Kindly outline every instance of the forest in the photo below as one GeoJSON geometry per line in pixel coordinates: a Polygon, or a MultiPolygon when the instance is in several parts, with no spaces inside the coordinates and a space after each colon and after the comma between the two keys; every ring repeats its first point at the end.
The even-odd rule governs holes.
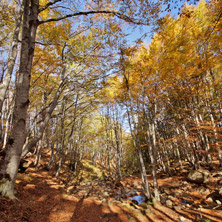
{"type": "Polygon", "coordinates": [[[84,1],[70,0],[1,0],[0,5],[0,174],[0,217],[0,221],[66,221],[89,222],[166,221],[222,221],[222,75],[222,0],[192,0],[188,1],[178,0],[88,0],[84,1]]]}

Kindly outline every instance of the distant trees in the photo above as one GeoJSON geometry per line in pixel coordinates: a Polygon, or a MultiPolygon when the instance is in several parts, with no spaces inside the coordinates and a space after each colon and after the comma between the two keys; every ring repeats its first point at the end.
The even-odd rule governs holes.
{"type": "MultiPolygon", "coordinates": [[[[154,181],[154,188],[156,192],[154,195],[158,200],[158,186],[156,178],[156,170],[161,167],[166,173],[170,174],[170,167],[174,164],[181,170],[183,167],[183,160],[188,161],[193,168],[199,168],[202,160],[208,165],[215,158],[221,162],[221,140],[219,136],[221,129],[218,124],[221,122],[221,73],[222,69],[221,62],[221,4],[217,2],[207,3],[201,0],[197,6],[186,5],[181,9],[181,13],[179,17],[175,19],[167,15],[160,23],[159,31],[155,35],[148,47],[143,46],[138,50],[132,47],[127,48],[123,47],[120,51],[120,60],[119,65],[121,70],[118,75],[118,86],[113,94],[115,95],[115,102],[125,105],[129,118],[129,123],[136,153],[142,153],[139,163],[142,167],[144,160],[148,161],[152,170],[154,181]]],[[[145,165],[147,169],[147,161],[145,165]]]]}

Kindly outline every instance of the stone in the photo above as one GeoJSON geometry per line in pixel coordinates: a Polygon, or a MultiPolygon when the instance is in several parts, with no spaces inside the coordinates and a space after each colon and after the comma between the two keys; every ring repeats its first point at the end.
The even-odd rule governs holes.
{"type": "Polygon", "coordinates": [[[205,183],[209,181],[209,171],[205,170],[201,170],[201,169],[199,170],[194,170],[190,171],[188,175],[187,176],[187,180],[193,183],[200,184],[205,183]]]}
{"type": "Polygon", "coordinates": [[[167,200],[166,202],[166,206],[170,208],[174,207],[173,206],[173,202],[171,200],[167,200]]]}
{"type": "Polygon", "coordinates": [[[183,216],[182,216],[178,219],[182,222],[186,220],[183,216]]]}
{"type": "Polygon", "coordinates": [[[212,203],[213,203],[213,199],[210,197],[209,196],[206,200],[207,202],[212,203]]]}
{"type": "Polygon", "coordinates": [[[222,204],[221,201],[217,200],[214,201],[219,205],[221,205],[222,204]]]}
{"type": "Polygon", "coordinates": [[[109,197],[109,193],[108,192],[104,192],[103,195],[105,197],[109,197]]]}

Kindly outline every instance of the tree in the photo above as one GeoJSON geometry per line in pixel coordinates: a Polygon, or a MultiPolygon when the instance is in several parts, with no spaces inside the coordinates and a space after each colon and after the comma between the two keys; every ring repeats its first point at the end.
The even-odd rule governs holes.
{"type": "MultiPolygon", "coordinates": [[[[5,27],[7,27],[4,31],[4,34],[2,34],[0,42],[0,47],[6,43],[9,36],[8,30],[10,28],[14,29],[11,45],[9,52],[7,66],[7,67],[4,71],[4,65],[3,67],[3,71],[0,84],[0,120],[2,120],[2,108],[11,79],[16,60],[17,56],[17,52],[19,37],[20,30],[22,18],[23,10],[23,6],[22,4],[20,8],[17,16],[15,16],[15,27],[13,27],[12,23],[12,16],[15,12],[15,8],[11,6],[7,7],[3,2],[1,6],[2,7],[2,11],[3,13],[1,14],[2,18],[1,19],[2,23],[6,22],[6,24],[9,23],[10,24],[5,27]],[[8,9],[8,13],[5,14],[5,10],[7,11],[8,9]],[[11,13],[11,18],[10,16],[11,13]]],[[[4,139],[2,137],[2,131],[1,134],[0,139],[4,139]]],[[[3,26],[4,28],[5,24],[4,23],[3,26]]]]}

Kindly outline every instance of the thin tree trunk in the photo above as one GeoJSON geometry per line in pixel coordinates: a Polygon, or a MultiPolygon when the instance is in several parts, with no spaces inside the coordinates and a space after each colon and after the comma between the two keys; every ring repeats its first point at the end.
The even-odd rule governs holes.
{"type": "Polygon", "coordinates": [[[121,177],[121,161],[120,140],[119,124],[117,119],[118,119],[117,117],[118,113],[117,115],[117,111],[115,108],[113,109],[113,113],[114,129],[115,138],[116,146],[116,153],[117,158],[116,158],[117,160],[116,167],[117,165],[116,169],[116,173],[117,177],[121,179],[122,175],[121,177]],[[114,111],[115,113],[115,118],[114,115],[114,111]],[[115,112],[114,110],[115,109],[115,112]]]}
{"type": "MultiPolygon", "coordinates": [[[[182,166],[181,156],[179,148],[179,142],[177,138],[176,139],[176,150],[179,163],[180,169],[181,170],[183,170],[183,164],[182,166]]],[[[179,134],[179,130],[177,126],[176,128],[177,136],[181,135],[179,134]]]]}
{"type": "Polygon", "coordinates": [[[0,83],[0,119],[1,121],[2,114],[2,110],[3,104],[11,79],[11,78],[15,64],[18,52],[18,48],[19,36],[22,19],[24,7],[23,2],[22,4],[19,11],[18,17],[16,20],[15,29],[13,35],[13,37],[9,59],[4,79],[2,83],[0,83]]]}
{"type": "Polygon", "coordinates": [[[195,148],[193,148],[189,140],[187,129],[186,130],[185,124],[182,124],[182,127],[184,131],[184,135],[186,140],[187,145],[189,149],[188,153],[190,150],[192,154],[191,155],[191,161],[195,169],[199,169],[200,165],[199,167],[199,160],[197,156],[195,148]]]}
{"type": "Polygon", "coordinates": [[[2,151],[3,150],[7,149],[6,148],[7,140],[8,136],[9,126],[10,124],[13,111],[13,110],[12,106],[11,109],[9,106],[9,112],[7,116],[6,122],[5,131],[3,139],[2,151]]]}
{"type": "Polygon", "coordinates": [[[54,110],[57,105],[59,98],[64,89],[64,87],[65,81],[61,82],[59,86],[51,104],[48,111],[45,115],[45,119],[43,121],[40,125],[39,129],[36,133],[35,137],[23,148],[22,152],[21,159],[25,157],[25,156],[36,144],[42,137],[45,129],[47,126],[51,118],[51,116],[54,110]]]}

